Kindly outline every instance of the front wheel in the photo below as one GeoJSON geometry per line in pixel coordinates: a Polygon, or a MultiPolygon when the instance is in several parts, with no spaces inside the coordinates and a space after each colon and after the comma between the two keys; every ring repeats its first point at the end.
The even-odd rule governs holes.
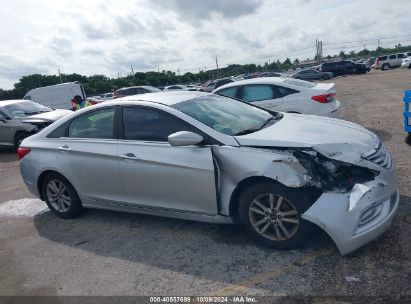
{"type": "Polygon", "coordinates": [[[300,217],[312,204],[312,199],[301,193],[296,189],[291,189],[279,184],[266,182],[267,183],[256,184],[249,187],[241,195],[237,212],[238,221],[250,237],[259,242],[267,246],[278,249],[290,249],[300,247],[306,240],[312,229],[312,224],[300,217]]]}
{"type": "Polygon", "coordinates": [[[382,65],[382,70],[389,70],[390,69],[390,65],[387,63],[382,65]]]}
{"type": "Polygon", "coordinates": [[[330,75],[327,74],[323,76],[322,79],[325,80],[329,80],[331,78],[330,75]]]}
{"type": "Polygon", "coordinates": [[[42,190],[43,196],[47,204],[51,211],[57,215],[62,218],[68,219],[77,217],[82,211],[82,205],[80,200],[73,186],[69,182],[69,181],[62,176],[56,173],[49,173],[44,179],[42,186],[42,190]]]}
{"type": "Polygon", "coordinates": [[[26,138],[30,136],[31,134],[27,132],[20,132],[15,135],[14,144],[14,148],[17,150],[20,146],[22,141],[26,138]]]}

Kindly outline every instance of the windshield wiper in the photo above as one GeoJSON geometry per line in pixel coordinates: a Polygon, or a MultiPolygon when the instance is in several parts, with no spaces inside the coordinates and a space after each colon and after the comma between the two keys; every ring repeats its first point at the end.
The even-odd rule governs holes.
{"type": "Polygon", "coordinates": [[[270,124],[273,121],[280,119],[282,117],[275,117],[273,116],[268,119],[261,125],[257,128],[251,128],[243,130],[235,134],[233,136],[244,135],[256,132],[264,128],[270,124]]]}
{"type": "Polygon", "coordinates": [[[43,110],[45,111],[41,111],[29,112],[25,113],[25,115],[29,116],[48,112],[50,111],[47,111],[43,110]]]}
{"type": "Polygon", "coordinates": [[[248,128],[250,129],[246,129],[239,132],[233,135],[235,136],[244,135],[256,132],[260,130],[260,128],[248,128]]]}

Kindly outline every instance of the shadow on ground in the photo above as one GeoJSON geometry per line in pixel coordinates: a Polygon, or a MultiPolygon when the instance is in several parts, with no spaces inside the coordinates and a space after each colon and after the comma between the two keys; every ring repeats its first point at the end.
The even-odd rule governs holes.
{"type": "Polygon", "coordinates": [[[241,230],[234,225],[219,225],[142,215],[96,210],[87,210],[81,217],[71,220],[65,220],[58,218],[49,211],[36,215],[34,220],[35,226],[41,236],[55,242],[87,251],[100,256],[105,256],[147,264],[155,267],[220,281],[231,282],[234,278],[238,279],[238,273],[247,276],[273,269],[277,265],[281,265],[295,261],[306,254],[312,254],[318,250],[330,247],[334,248],[333,244],[323,232],[316,231],[308,247],[298,250],[281,251],[262,247],[248,239],[241,230]],[[236,276],[229,275],[235,271],[236,276]]]}

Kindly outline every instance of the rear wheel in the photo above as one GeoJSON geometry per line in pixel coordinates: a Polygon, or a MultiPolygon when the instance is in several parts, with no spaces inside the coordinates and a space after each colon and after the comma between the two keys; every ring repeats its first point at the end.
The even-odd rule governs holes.
{"type": "Polygon", "coordinates": [[[321,78],[324,80],[329,80],[331,78],[330,75],[326,74],[321,78]]]}
{"type": "Polygon", "coordinates": [[[407,134],[405,138],[405,142],[407,145],[411,145],[411,134],[409,134],[411,133],[407,134]]]}
{"type": "Polygon", "coordinates": [[[246,189],[241,195],[237,212],[237,216],[240,223],[250,237],[259,242],[267,246],[279,249],[289,249],[299,247],[304,243],[312,229],[312,224],[301,218],[301,216],[312,204],[312,199],[297,190],[291,189],[279,184],[267,182],[253,185],[246,189]]]}
{"type": "Polygon", "coordinates": [[[74,218],[78,216],[83,210],[81,202],[75,190],[68,180],[59,174],[55,173],[50,173],[44,178],[42,186],[42,190],[43,196],[50,210],[60,217],[65,219],[74,218]]]}

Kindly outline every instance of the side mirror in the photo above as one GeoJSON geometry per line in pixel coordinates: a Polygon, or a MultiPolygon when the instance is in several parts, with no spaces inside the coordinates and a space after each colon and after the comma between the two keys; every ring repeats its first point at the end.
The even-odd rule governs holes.
{"type": "Polygon", "coordinates": [[[168,136],[168,140],[171,146],[183,146],[196,145],[202,142],[203,141],[203,137],[195,133],[187,131],[179,131],[168,136]]]}

